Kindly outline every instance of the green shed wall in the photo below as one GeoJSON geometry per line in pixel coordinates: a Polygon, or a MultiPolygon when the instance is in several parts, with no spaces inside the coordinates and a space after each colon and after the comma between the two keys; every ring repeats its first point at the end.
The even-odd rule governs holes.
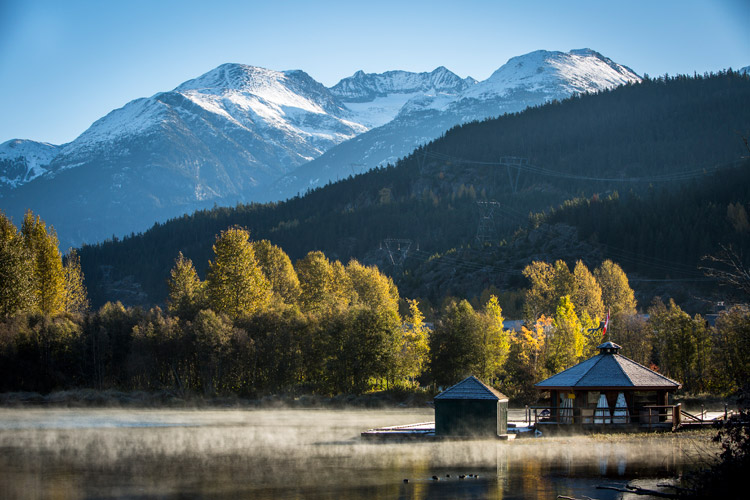
{"type": "Polygon", "coordinates": [[[488,436],[495,437],[500,434],[507,434],[507,401],[485,400],[461,400],[437,399],[435,403],[435,414],[436,436],[488,436]]]}

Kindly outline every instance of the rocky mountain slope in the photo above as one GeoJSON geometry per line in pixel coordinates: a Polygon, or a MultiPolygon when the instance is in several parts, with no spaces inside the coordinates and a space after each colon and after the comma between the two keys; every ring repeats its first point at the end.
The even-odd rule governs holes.
{"type": "MultiPolygon", "coordinates": [[[[390,122],[331,149],[319,158],[300,167],[282,178],[271,188],[257,194],[257,198],[266,200],[283,199],[361,171],[394,162],[410,153],[415,147],[439,136],[454,125],[517,112],[555,100],[561,100],[575,94],[598,92],[625,84],[639,82],[640,78],[635,72],[590,49],[582,49],[565,52],[538,51],[512,58],[486,80],[473,84],[469,83],[459,92],[431,92],[409,99],[390,122]]],[[[376,92],[351,92],[356,100],[375,99],[376,92]]]]}
{"type": "Polygon", "coordinates": [[[145,230],[154,223],[217,204],[229,207],[241,202],[282,200],[309,189],[395,160],[460,123],[516,111],[576,93],[597,91],[640,79],[634,72],[587,48],[569,53],[540,51],[514,58],[483,82],[461,78],[441,66],[428,74],[397,71],[375,74],[359,72],[328,89],[300,70],[280,72],[238,64],[225,64],[170,91],[135,100],[101,118],[75,140],[62,146],[16,140],[0,145],[0,207],[17,221],[28,207],[57,228],[63,248],[145,230]]]}

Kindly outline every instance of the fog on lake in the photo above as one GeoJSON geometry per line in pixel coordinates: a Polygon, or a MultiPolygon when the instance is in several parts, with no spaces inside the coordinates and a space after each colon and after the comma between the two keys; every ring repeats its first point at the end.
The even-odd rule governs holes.
{"type": "Polygon", "coordinates": [[[362,441],[360,432],[375,427],[433,421],[432,409],[374,410],[274,409],[270,410],[0,409],[0,498],[172,498],[308,498],[344,500],[354,498],[555,498],[558,494],[576,497],[619,498],[620,493],[596,489],[597,485],[639,484],[647,487],[677,477],[686,470],[709,461],[716,451],[707,435],[665,435],[550,437],[506,441],[490,440],[381,442],[362,441]]]}

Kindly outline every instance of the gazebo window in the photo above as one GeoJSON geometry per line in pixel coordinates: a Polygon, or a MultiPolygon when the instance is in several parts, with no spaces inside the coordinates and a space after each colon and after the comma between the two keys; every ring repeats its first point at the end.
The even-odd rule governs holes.
{"type": "Polygon", "coordinates": [[[599,400],[600,392],[598,391],[588,391],[587,396],[587,406],[590,407],[596,407],[597,404],[599,400]]]}

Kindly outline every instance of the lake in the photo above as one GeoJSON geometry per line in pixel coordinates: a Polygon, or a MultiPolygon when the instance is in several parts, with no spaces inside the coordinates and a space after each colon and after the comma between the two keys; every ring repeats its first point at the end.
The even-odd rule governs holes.
{"type": "Polygon", "coordinates": [[[580,498],[587,496],[599,499],[622,498],[618,492],[596,489],[596,485],[636,484],[651,488],[711,459],[712,443],[707,435],[672,434],[649,436],[527,438],[508,442],[492,440],[386,443],[361,441],[359,433],[373,427],[407,424],[433,420],[432,409],[376,410],[235,410],[0,409],[0,498],[134,498],[375,499],[467,498],[476,499],[555,498],[558,494],[580,498]]]}

